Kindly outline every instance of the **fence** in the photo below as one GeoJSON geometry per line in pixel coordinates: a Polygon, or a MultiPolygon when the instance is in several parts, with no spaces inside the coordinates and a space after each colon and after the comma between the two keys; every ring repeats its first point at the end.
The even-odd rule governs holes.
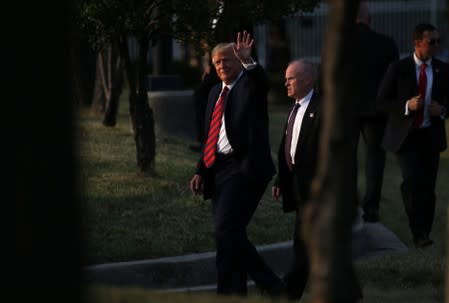
{"type": "MultiPolygon", "coordinates": [[[[447,61],[448,24],[447,17],[447,8],[446,1],[442,0],[437,0],[403,1],[367,1],[372,17],[371,27],[375,30],[386,34],[392,37],[396,42],[402,57],[410,54],[413,50],[412,32],[415,25],[422,22],[431,23],[438,27],[442,40],[442,53],[441,58],[447,61]]],[[[327,21],[328,7],[326,3],[323,3],[311,13],[299,13],[293,16],[286,18],[286,28],[290,51],[292,58],[307,58],[314,62],[320,62],[320,57],[323,44],[323,39],[327,21]]],[[[261,41],[257,48],[264,50],[263,44],[266,38],[267,26],[260,26],[256,32],[257,38],[261,41]]],[[[266,61],[265,52],[263,50],[260,60],[263,65],[266,61]]]]}

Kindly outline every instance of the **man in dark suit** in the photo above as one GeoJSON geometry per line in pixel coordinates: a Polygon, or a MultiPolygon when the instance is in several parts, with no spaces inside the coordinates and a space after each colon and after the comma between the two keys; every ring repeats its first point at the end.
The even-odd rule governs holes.
{"type": "Polygon", "coordinates": [[[439,60],[434,57],[438,50],[440,35],[432,24],[418,24],[414,31],[414,54],[390,65],[380,85],[378,96],[378,102],[388,113],[388,120],[383,141],[384,148],[388,151],[394,152],[398,160],[402,175],[401,193],[414,243],[416,247],[424,247],[434,243],[429,237],[434,217],[436,196],[435,191],[435,186],[440,157],[439,153],[447,148],[445,128],[446,113],[449,105],[449,65],[439,60]]]}
{"type": "Polygon", "coordinates": [[[399,59],[399,51],[393,39],[383,34],[376,32],[369,27],[371,19],[367,2],[361,1],[356,19],[355,44],[357,52],[357,65],[360,70],[359,74],[364,76],[359,78],[359,101],[359,128],[358,137],[361,133],[365,146],[365,180],[366,188],[362,203],[364,212],[363,217],[366,222],[375,222],[379,221],[379,205],[383,180],[386,153],[381,145],[386,123],[386,115],[378,110],[375,102],[379,85],[382,78],[390,63],[399,59]]]}
{"type": "Polygon", "coordinates": [[[278,175],[272,189],[272,195],[276,199],[282,196],[284,212],[296,211],[296,222],[294,238],[294,256],[292,269],[284,278],[287,296],[291,299],[298,299],[302,296],[309,274],[309,259],[307,255],[305,244],[301,236],[301,220],[303,206],[308,202],[311,182],[315,174],[318,160],[318,151],[320,136],[320,97],[313,91],[316,79],[316,70],[312,64],[304,60],[296,60],[289,64],[285,73],[285,84],[289,98],[295,99],[295,104],[288,117],[278,153],[278,175]]]}
{"type": "Polygon", "coordinates": [[[248,238],[246,228],[259,203],[268,183],[275,172],[269,142],[267,100],[268,82],[262,67],[251,59],[250,54],[254,41],[247,32],[237,34],[237,43],[220,43],[212,51],[212,62],[222,82],[211,89],[205,117],[205,130],[206,138],[203,145],[203,151],[198,162],[196,172],[190,183],[193,194],[203,194],[205,199],[212,198],[216,244],[217,293],[247,295],[247,273],[255,281],[256,285],[271,295],[279,295],[283,288],[283,282],[267,265],[248,238]]]}

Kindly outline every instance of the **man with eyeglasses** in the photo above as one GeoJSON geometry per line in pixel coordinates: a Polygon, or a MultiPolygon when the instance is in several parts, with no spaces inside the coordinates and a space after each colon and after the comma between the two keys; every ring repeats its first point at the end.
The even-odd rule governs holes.
{"type": "Polygon", "coordinates": [[[420,248],[432,245],[434,241],[429,238],[434,218],[436,197],[435,186],[439,164],[440,152],[447,148],[445,128],[445,120],[448,116],[446,113],[449,106],[449,65],[435,57],[438,51],[440,37],[436,28],[430,24],[418,24],[415,28],[413,35],[414,41],[414,53],[410,56],[395,62],[389,66],[378,91],[378,101],[380,106],[388,112],[388,121],[383,141],[383,147],[388,151],[395,153],[402,175],[402,182],[400,188],[415,247],[420,248]]]}

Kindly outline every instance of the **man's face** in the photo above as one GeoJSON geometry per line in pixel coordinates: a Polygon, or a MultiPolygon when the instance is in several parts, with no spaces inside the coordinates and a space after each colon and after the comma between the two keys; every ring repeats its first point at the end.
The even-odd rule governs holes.
{"type": "Polygon", "coordinates": [[[440,37],[438,32],[436,31],[425,31],[423,34],[423,38],[420,40],[416,40],[415,43],[415,49],[417,54],[420,58],[425,59],[429,58],[437,54],[439,45],[440,45],[440,37]]]}
{"type": "Polygon", "coordinates": [[[214,54],[212,58],[212,62],[216,70],[218,76],[225,84],[229,84],[233,82],[237,77],[241,71],[242,67],[240,62],[234,54],[233,49],[224,49],[214,54]]]}
{"type": "Polygon", "coordinates": [[[304,78],[301,72],[301,66],[297,64],[292,64],[287,67],[285,74],[285,85],[287,89],[287,93],[288,97],[295,99],[300,99],[304,97],[309,89],[305,82],[308,82],[304,78]]]}

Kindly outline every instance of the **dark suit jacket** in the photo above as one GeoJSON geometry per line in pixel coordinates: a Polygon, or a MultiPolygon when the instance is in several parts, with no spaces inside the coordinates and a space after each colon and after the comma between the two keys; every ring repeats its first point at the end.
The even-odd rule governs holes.
{"type": "Polygon", "coordinates": [[[360,88],[360,95],[359,112],[361,116],[373,116],[381,114],[376,106],[376,98],[379,85],[390,63],[399,59],[399,52],[395,41],[391,38],[383,34],[373,31],[368,25],[361,23],[356,24],[355,37],[356,58],[357,62],[358,74],[362,76],[359,80],[360,88]]]}
{"type": "MultiPolygon", "coordinates": [[[[238,163],[239,172],[248,178],[257,181],[267,182],[271,179],[275,172],[273,161],[271,155],[268,126],[269,125],[267,105],[268,82],[263,68],[258,64],[253,70],[244,70],[243,74],[229,93],[226,99],[225,110],[225,120],[227,137],[234,151],[233,155],[238,163]]],[[[201,155],[197,165],[196,173],[202,175],[204,179],[204,199],[212,197],[214,185],[213,170],[214,166],[208,169],[204,166],[203,155],[201,155]]],[[[221,82],[211,89],[205,117],[205,134],[208,133],[212,112],[221,90],[221,82]]]]}
{"type": "MultiPolygon", "coordinates": [[[[418,86],[416,76],[416,67],[413,57],[409,56],[392,64],[387,71],[379,89],[377,100],[380,106],[389,114],[383,142],[383,147],[388,151],[397,152],[401,147],[413,127],[414,112],[407,116],[405,114],[405,103],[412,97],[418,95],[418,86]]],[[[432,62],[433,76],[432,99],[448,109],[449,105],[449,65],[433,57],[432,62]]],[[[430,148],[440,151],[444,150],[447,146],[445,128],[445,121],[439,117],[431,117],[431,126],[432,146],[430,148]]]]}
{"type": "Polygon", "coordinates": [[[321,100],[319,96],[314,92],[303,118],[295,156],[295,163],[293,172],[290,172],[286,163],[284,150],[285,138],[285,133],[288,121],[288,116],[284,129],[283,135],[278,153],[278,166],[279,172],[275,184],[281,188],[283,205],[284,212],[296,211],[298,207],[309,199],[310,187],[312,180],[315,175],[319,154],[318,154],[321,123],[321,118],[320,106],[321,100]]]}

